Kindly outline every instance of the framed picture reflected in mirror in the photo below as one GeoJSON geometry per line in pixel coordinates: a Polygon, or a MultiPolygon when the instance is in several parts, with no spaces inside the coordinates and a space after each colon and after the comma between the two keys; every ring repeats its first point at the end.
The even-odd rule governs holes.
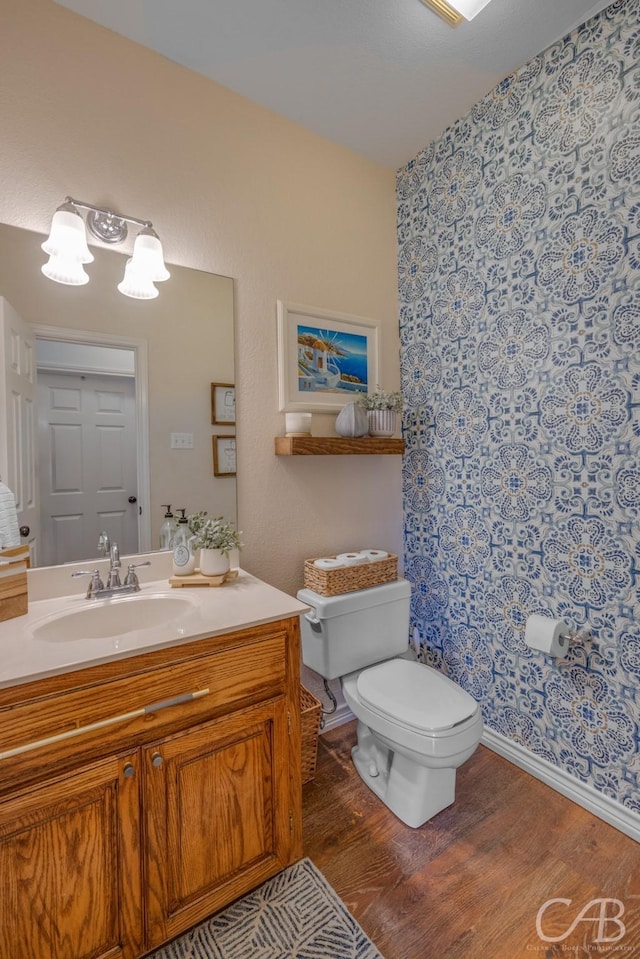
{"type": "Polygon", "coordinates": [[[212,435],[213,453],[213,470],[214,476],[236,476],[236,439],[235,435],[229,435],[225,436],[217,435],[212,435]]]}
{"type": "Polygon", "coordinates": [[[211,421],[213,425],[235,425],[236,420],[235,401],[235,384],[211,383],[211,406],[212,416],[211,421]]]}

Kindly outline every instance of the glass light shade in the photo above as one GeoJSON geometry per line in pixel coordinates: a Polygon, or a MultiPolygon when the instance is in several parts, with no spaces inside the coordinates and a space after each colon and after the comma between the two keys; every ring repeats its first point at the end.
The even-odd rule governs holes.
{"type": "Polygon", "coordinates": [[[135,240],[132,258],[132,269],[149,277],[154,282],[169,280],[170,274],[164,263],[162,246],[160,240],[153,230],[145,227],[138,235],[135,240]]]}
{"type": "Polygon", "coordinates": [[[463,16],[466,20],[471,21],[489,2],[489,0],[449,0],[449,4],[463,16]]]}
{"type": "Polygon", "coordinates": [[[54,212],[50,234],[48,238],[42,245],[43,251],[51,256],[77,259],[80,263],[88,263],[93,262],[94,258],[87,245],[84,219],[70,204],[64,204],[54,212]]]}
{"type": "Polygon", "coordinates": [[[83,285],[89,282],[89,276],[85,271],[82,262],[76,258],[51,254],[48,261],[41,268],[42,273],[50,279],[56,282],[67,285],[83,285]]]}
{"type": "Polygon", "coordinates": [[[121,293],[132,298],[141,299],[151,299],[157,297],[159,293],[148,274],[140,271],[135,268],[133,258],[129,258],[126,263],[124,277],[117,287],[121,293]]]}

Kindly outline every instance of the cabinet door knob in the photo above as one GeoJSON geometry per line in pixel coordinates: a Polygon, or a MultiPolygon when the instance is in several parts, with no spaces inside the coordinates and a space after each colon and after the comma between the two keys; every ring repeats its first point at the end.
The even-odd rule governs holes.
{"type": "Polygon", "coordinates": [[[125,777],[130,778],[135,775],[135,768],[132,762],[126,762],[123,768],[123,773],[125,777]]]}
{"type": "Polygon", "coordinates": [[[163,756],[157,752],[152,754],[152,766],[159,769],[163,764],[163,756]]]}

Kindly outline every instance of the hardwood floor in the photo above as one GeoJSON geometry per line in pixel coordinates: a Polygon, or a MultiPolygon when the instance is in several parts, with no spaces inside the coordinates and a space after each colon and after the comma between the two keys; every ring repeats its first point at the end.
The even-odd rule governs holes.
{"type": "Polygon", "coordinates": [[[415,831],[401,823],[361,781],[351,762],[350,750],[356,738],[354,721],[321,735],[315,779],[303,791],[304,853],[317,865],[383,955],[387,959],[510,959],[564,956],[640,956],[640,845],[483,746],[458,770],[456,803],[415,831]],[[609,898],[623,904],[594,902],[566,939],[554,943],[541,939],[536,932],[536,915],[548,899],[571,899],[571,904],[558,903],[548,906],[540,917],[540,930],[547,939],[563,936],[590,901],[609,898]]]}

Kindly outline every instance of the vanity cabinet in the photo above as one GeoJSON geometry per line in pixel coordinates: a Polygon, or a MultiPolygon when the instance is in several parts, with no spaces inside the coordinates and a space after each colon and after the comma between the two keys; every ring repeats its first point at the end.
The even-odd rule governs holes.
{"type": "Polygon", "coordinates": [[[288,734],[287,713],[284,702],[272,701],[164,740],[144,749],[145,812],[147,835],[144,854],[148,889],[148,934],[152,943],[160,943],[177,935],[273,873],[273,864],[286,858],[294,810],[278,799],[289,790],[284,782],[277,782],[286,772],[275,761],[288,734]]]}
{"type": "Polygon", "coordinates": [[[126,764],[135,760],[135,756],[114,756],[57,778],[48,779],[30,790],[14,792],[0,802],[0,955],[3,959],[31,957],[41,959],[122,959],[142,953],[140,846],[140,806],[137,782],[122,775],[126,764]]]}
{"type": "Polygon", "coordinates": [[[183,932],[302,856],[299,696],[299,630],[297,617],[102,664],[0,691],[0,754],[13,753],[0,759],[0,959],[135,959],[183,932]],[[41,744],[24,752],[24,745],[41,744]]]}

